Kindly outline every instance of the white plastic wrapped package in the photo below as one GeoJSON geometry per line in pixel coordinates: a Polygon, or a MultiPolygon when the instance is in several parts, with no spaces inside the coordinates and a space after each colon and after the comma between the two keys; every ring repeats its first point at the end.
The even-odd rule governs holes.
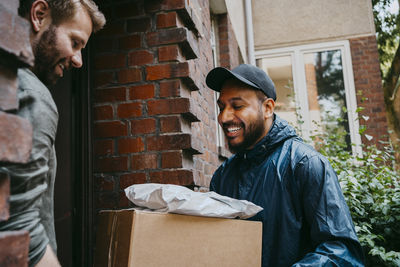
{"type": "Polygon", "coordinates": [[[157,211],[199,216],[226,218],[238,218],[245,219],[253,216],[262,210],[262,208],[246,200],[239,200],[220,195],[214,192],[195,192],[185,187],[176,185],[166,184],[159,184],[150,183],[146,184],[139,184],[130,186],[125,189],[125,193],[128,199],[133,202],[136,206],[142,207],[157,211]]]}

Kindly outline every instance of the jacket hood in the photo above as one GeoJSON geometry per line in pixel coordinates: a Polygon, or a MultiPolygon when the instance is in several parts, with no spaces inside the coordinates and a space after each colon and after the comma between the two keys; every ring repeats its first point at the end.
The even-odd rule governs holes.
{"type": "Polygon", "coordinates": [[[242,152],[238,152],[236,155],[239,157],[242,157],[246,159],[254,158],[261,154],[264,155],[268,152],[271,151],[281,143],[288,139],[293,138],[299,138],[294,128],[288,124],[288,122],[283,119],[281,119],[278,115],[274,114],[275,118],[270,130],[267,135],[256,144],[254,148],[250,150],[246,150],[242,152]]]}

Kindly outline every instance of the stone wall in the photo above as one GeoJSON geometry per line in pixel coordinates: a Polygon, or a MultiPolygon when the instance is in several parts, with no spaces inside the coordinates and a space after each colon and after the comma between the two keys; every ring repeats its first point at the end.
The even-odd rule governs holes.
{"type": "MultiPolygon", "coordinates": [[[[0,3],[0,39],[0,165],[10,163],[24,163],[29,159],[32,143],[32,127],[28,121],[13,114],[18,109],[17,88],[17,68],[31,66],[34,60],[29,39],[30,24],[26,20],[18,16],[17,12],[18,6],[18,1],[12,0],[5,0],[0,3]]],[[[28,260],[29,235],[27,231],[7,231],[5,232],[0,232],[0,266],[27,266],[28,260]]],[[[0,222],[9,219],[9,206],[8,201],[10,193],[10,179],[6,173],[0,173],[0,222]]]]}

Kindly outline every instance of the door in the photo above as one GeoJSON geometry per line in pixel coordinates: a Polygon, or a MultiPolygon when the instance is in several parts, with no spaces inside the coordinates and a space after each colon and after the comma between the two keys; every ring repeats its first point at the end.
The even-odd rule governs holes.
{"type": "Polygon", "coordinates": [[[50,90],[58,108],[59,120],[56,139],[57,169],[54,197],[54,208],[57,243],[57,254],[62,266],[91,266],[91,248],[92,202],[91,167],[90,108],[89,71],[90,67],[88,54],[89,46],[83,53],[84,66],[80,69],[69,72],[50,90]]]}

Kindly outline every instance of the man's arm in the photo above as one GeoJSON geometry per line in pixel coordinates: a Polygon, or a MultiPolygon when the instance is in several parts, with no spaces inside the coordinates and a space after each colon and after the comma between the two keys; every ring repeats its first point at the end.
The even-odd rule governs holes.
{"type": "Polygon", "coordinates": [[[47,245],[45,254],[44,255],[41,259],[36,265],[36,267],[51,267],[49,266],[56,267],[61,267],[61,266],[57,258],[57,257],[51,248],[50,245],[47,245]]]}
{"type": "Polygon", "coordinates": [[[328,160],[319,155],[315,155],[301,161],[296,168],[295,174],[300,180],[301,199],[304,211],[305,219],[309,226],[310,230],[310,239],[314,248],[313,252],[309,253],[301,260],[292,266],[352,266],[363,266],[364,259],[361,246],[357,238],[350,214],[339,184],[336,174],[330,165],[328,160]]]}

